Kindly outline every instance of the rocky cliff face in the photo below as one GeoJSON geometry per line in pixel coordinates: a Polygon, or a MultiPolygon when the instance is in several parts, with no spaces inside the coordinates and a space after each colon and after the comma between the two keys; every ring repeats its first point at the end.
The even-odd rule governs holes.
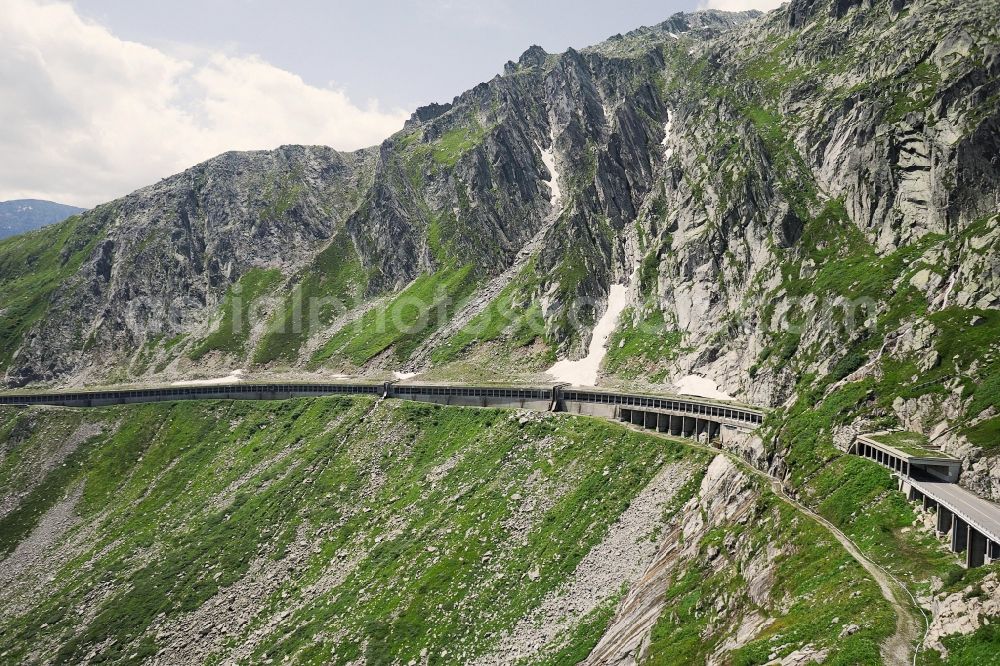
{"type": "Polygon", "coordinates": [[[580,357],[614,283],[628,283],[630,304],[613,338],[603,381],[667,388],[682,374],[705,374],[739,399],[768,406],[788,406],[864,387],[870,397],[849,406],[877,424],[921,430],[969,460],[969,484],[1000,498],[992,463],[975,466],[997,433],[997,391],[1000,267],[997,250],[1000,171],[993,157],[1000,148],[1000,49],[996,7],[987,2],[798,0],[768,15],[698,12],[555,56],[533,46],[499,76],[452,100],[417,110],[402,131],[376,148],[347,156],[316,147],[224,156],[98,209],[47,234],[0,246],[4,300],[0,302],[6,383],[176,378],[207,367],[373,372],[401,369],[456,374],[538,367],[558,356],[580,357]]]}
{"type": "MultiPolygon", "coordinates": [[[[707,80],[723,89],[749,87],[752,95],[722,94],[719,106],[678,112],[678,124],[694,142],[674,152],[687,157],[684,180],[700,182],[703,192],[680,183],[674,205],[700,194],[707,214],[681,220],[672,247],[678,255],[668,274],[681,325],[696,351],[681,362],[715,375],[727,386],[758,402],[779,404],[789,397],[795,382],[805,373],[828,374],[855,337],[874,333],[891,336],[917,318],[950,305],[946,299],[928,298],[928,308],[894,308],[893,295],[908,290],[909,262],[921,261],[941,273],[955,294],[964,290],[962,265],[977,261],[959,251],[943,262],[933,253],[944,252],[945,237],[964,233],[997,211],[998,171],[972,154],[996,149],[997,106],[978,102],[997,94],[998,57],[995,27],[959,27],[957,15],[933,3],[908,5],[901,14],[888,5],[827,12],[822,4],[793,3],[788,9],[791,32],[777,15],[714,46],[708,57],[724,65],[707,80]],[[697,228],[710,225],[699,241],[685,242],[697,228]],[[719,135],[721,126],[736,133],[730,146],[719,135]],[[774,45],[763,55],[749,46],[760,41],[774,45]],[[721,333],[719,323],[734,319],[741,323],[721,333]]],[[[975,280],[962,307],[989,307],[995,283],[975,280]]]]}
{"type": "MultiPolygon", "coordinates": [[[[632,258],[622,249],[651,186],[658,157],[649,148],[660,140],[665,109],[656,83],[665,64],[659,42],[672,30],[690,30],[702,40],[753,16],[708,13],[675,18],[659,27],[616,38],[602,47],[552,56],[534,46],[500,76],[457,97],[453,103],[418,109],[402,131],[374,150],[344,156],[325,149],[288,147],[274,153],[228,154],[94,211],[83,218],[101,238],[64,277],[57,291],[38,304],[45,316],[9,341],[18,351],[5,365],[10,384],[42,380],[108,376],[116,362],[146,343],[161,345],[178,334],[206,335],[197,329],[219,306],[227,291],[253,268],[280,270],[275,293],[290,292],[304,280],[303,268],[333,272],[355,260],[359,269],[353,278],[366,298],[399,291],[421,275],[471,269],[460,295],[466,296],[513,265],[521,251],[541,232],[538,269],[564,273],[538,285],[533,301],[547,295],[545,316],[553,343],[563,341],[571,354],[587,334],[570,328],[565,311],[575,299],[591,299],[588,316],[601,307],[611,281],[631,271],[632,258]],[[327,245],[338,245],[338,266],[310,266],[327,245]],[[183,302],[172,310],[147,301],[183,302]],[[80,351],[80,332],[88,342],[86,355],[80,351]],[[565,192],[557,207],[553,192],[565,192]]],[[[37,263],[39,248],[26,248],[23,264],[37,263]]],[[[289,361],[306,363],[296,348],[289,361]]],[[[304,338],[329,332],[309,329],[304,338]]],[[[252,359],[253,349],[239,350],[252,359]]]]}
{"type": "Polygon", "coordinates": [[[781,503],[724,455],[715,456],[683,505],[678,501],[646,570],[619,603],[613,618],[583,664],[697,663],[718,664],[756,660],[787,666],[846,659],[873,648],[889,628],[876,620],[881,599],[870,583],[851,589],[864,575],[857,562],[843,557],[824,530],[781,503]],[[812,613],[804,610],[811,598],[823,605],[834,600],[838,607],[813,608],[820,631],[807,638],[787,631],[787,624],[812,613]],[[822,582],[809,571],[838,570],[833,580],[822,582]],[[825,553],[817,558],[816,541],[828,546],[825,553]],[[871,603],[871,614],[859,610],[871,603]]]}
{"type": "Polygon", "coordinates": [[[108,372],[151,340],[168,339],[193,329],[215,308],[228,287],[253,268],[291,270],[305,262],[355,207],[359,193],[370,179],[375,157],[369,150],[345,156],[323,147],[286,147],[270,153],[229,153],[70,220],[71,239],[60,238],[58,227],[48,237],[33,235],[13,239],[4,247],[9,265],[2,278],[10,288],[44,270],[62,274],[60,281],[28,293],[11,293],[2,312],[6,324],[26,311],[39,315],[12,349],[7,378],[13,384],[70,376],[108,378],[108,372]],[[63,241],[62,247],[48,245],[49,240],[63,241]],[[86,229],[77,234],[73,226],[86,229]]]}
{"type": "Polygon", "coordinates": [[[933,613],[924,642],[925,647],[940,652],[946,659],[949,655],[949,645],[953,650],[961,651],[968,636],[979,632],[987,636],[996,632],[990,628],[991,621],[1000,615],[1000,584],[997,574],[993,572],[986,575],[974,584],[968,585],[956,591],[944,591],[934,594],[929,604],[933,613]]]}

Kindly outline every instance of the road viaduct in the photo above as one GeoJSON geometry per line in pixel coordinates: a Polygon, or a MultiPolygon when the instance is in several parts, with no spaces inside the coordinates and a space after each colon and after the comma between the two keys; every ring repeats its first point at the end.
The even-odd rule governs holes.
{"type": "Polygon", "coordinates": [[[523,408],[544,411],[557,411],[619,419],[677,435],[722,442],[746,435],[762,423],[765,412],[750,407],[687,396],[659,396],[627,393],[608,390],[581,389],[562,385],[534,386],[486,386],[392,382],[372,383],[238,383],[203,386],[181,386],[0,394],[0,405],[45,405],[75,407],[89,407],[162,401],[224,399],[270,400],[329,395],[368,395],[460,406],[523,408]]]}
{"type": "Polygon", "coordinates": [[[949,536],[949,544],[952,552],[965,554],[966,566],[970,568],[1000,560],[1000,506],[982,498],[958,485],[957,481],[961,472],[961,461],[936,451],[898,447],[879,440],[878,434],[859,435],[851,448],[851,452],[876,462],[892,471],[897,478],[899,490],[907,494],[908,500],[920,503],[923,509],[935,512],[935,527],[939,536],[949,536]]]}
{"type": "MultiPolygon", "coordinates": [[[[689,396],[661,396],[582,388],[558,384],[542,386],[487,386],[398,382],[345,382],[341,383],[241,383],[210,385],[46,392],[13,392],[0,394],[0,405],[88,407],[164,401],[225,399],[248,400],[273,400],[331,395],[365,395],[460,406],[518,408],[541,411],[557,411],[615,419],[651,430],[720,444],[744,439],[762,424],[765,414],[761,409],[689,396]]],[[[911,498],[937,511],[937,528],[940,534],[951,534],[952,551],[966,553],[966,565],[972,567],[1000,558],[1000,507],[978,497],[955,484],[960,469],[958,460],[939,456],[911,455],[862,435],[851,450],[892,470],[899,478],[900,488],[911,498]]]]}

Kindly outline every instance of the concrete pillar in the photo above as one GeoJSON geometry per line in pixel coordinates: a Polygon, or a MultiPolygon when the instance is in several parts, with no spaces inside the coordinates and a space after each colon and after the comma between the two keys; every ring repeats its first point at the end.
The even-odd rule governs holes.
{"type": "Polygon", "coordinates": [[[921,492],[916,488],[914,486],[910,486],[908,494],[908,501],[920,501],[923,496],[921,492]]]}
{"type": "Polygon", "coordinates": [[[943,505],[939,505],[937,515],[937,522],[936,529],[938,534],[941,535],[947,534],[951,529],[953,520],[953,513],[943,505]]]}
{"type": "Polygon", "coordinates": [[[647,429],[655,429],[657,420],[657,414],[654,412],[644,412],[644,427],[647,429]]]}
{"type": "Polygon", "coordinates": [[[669,432],[669,415],[660,413],[661,414],[657,414],[657,423],[656,428],[658,432],[669,432]]]}
{"type": "Polygon", "coordinates": [[[968,524],[957,515],[953,515],[951,547],[952,552],[958,553],[966,551],[968,536],[968,524]]]}
{"type": "Polygon", "coordinates": [[[708,431],[709,435],[708,438],[710,442],[718,440],[719,436],[720,424],[714,421],[709,421],[708,426],[709,430],[708,431]]]}
{"type": "Polygon", "coordinates": [[[670,415],[670,424],[669,426],[671,435],[678,436],[682,435],[682,425],[683,417],[676,415],[670,415]]]}
{"type": "Polygon", "coordinates": [[[682,434],[687,437],[693,436],[695,427],[695,420],[693,417],[689,417],[685,416],[682,422],[682,434]]]}
{"type": "Polygon", "coordinates": [[[971,568],[981,566],[985,563],[985,559],[987,548],[987,537],[969,525],[967,541],[968,545],[966,561],[966,567],[971,568]]]}
{"type": "Polygon", "coordinates": [[[995,561],[1000,560],[1000,543],[990,540],[987,545],[987,558],[989,564],[995,561]]]}

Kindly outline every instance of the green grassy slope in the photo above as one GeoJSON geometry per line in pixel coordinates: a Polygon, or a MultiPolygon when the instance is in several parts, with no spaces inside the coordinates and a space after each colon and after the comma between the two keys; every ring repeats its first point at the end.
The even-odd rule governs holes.
{"type": "Polygon", "coordinates": [[[253,323],[254,314],[259,300],[278,285],[281,279],[281,272],[276,269],[267,269],[253,268],[248,271],[227,293],[221,305],[218,324],[212,332],[189,352],[191,360],[197,361],[210,352],[217,351],[240,356],[244,353],[253,323]]]}
{"type": "Polygon", "coordinates": [[[0,242],[0,372],[8,367],[26,332],[48,313],[52,294],[78,271],[83,262],[102,238],[106,212],[110,210],[109,205],[86,217],[74,216],[60,223],[32,232],[5,239],[0,242]]]}
{"type": "MultiPolygon", "coordinates": [[[[0,521],[3,549],[8,552],[36,526],[44,511],[82,484],[77,535],[93,527],[88,543],[58,569],[49,596],[33,601],[25,615],[4,618],[0,650],[6,660],[27,658],[39,643],[57,661],[76,663],[92,651],[112,662],[139,661],[160,649],[151,628],[161,620],[184,616],[259,568],[294,560],[296,569],[264,596],[243,631],[256,630],[274,610],[299,607],[282,630],[268,633],[247,657],[251,661],[289,654],[306,663],[346,662],[364,653],[371,662],[416,658],[423,647],[471,654],[491,647],[489,636],[507,627],[560,583],[663,463],[689,455],[680,447],[583,418],[521,423],[510,412],[451,409],[391,402],[377,407],[369,400],[324,399],[269,403],[210,403],[142,406],[93,412],[60,412],[60,421],[101,420],[110,432],[85,443],[25,499],[21,508],[0,521]],[[559,488],[544,515],[519,543],[510,543],[502,525],[517,511],[515,494],[530,495],[532,485],[559,488]],[[311,597],[309,591],[349,560],[353,565],[328,594],[311,597]],[[88,601],[102,584],[113,591],[98,602],[88,601]],[[524,577],[531,566],[543,574],[535,583],[524,577]],[[94,612],[82,621],[76,610],[94,604],[94,612]]],[[[5,444],[11,451],[0,472],[9,481],[43,433],[32,438],[25,413],[3,412],[5,444]]],[[[235,635],[219,651],[225,654],[244,641],[235,635]]]]}
{"type": "Polygon", "coordinates": [[[365,287],[365,275],[350,238],[340,234],[302,270],[295,285],[285,298],[283,305],[273,317],[254,355],[254,364],[264,364],[276,361],[291,362],[298,358],[301,347],[309,337],[333,322],[335,318],[354,307],[365,287]]]}
{"type": "MultiPolygon", "coordinates": [[[[0,519],[0,550],[11,582],[0,594],[7,612],[0,620],[0,662],[136,663],[154,656],[197,655],[196,661],[280,662],[287,656],[297,663],[408,663],[427,651],[429,663],[460,663],[498,647],[501,636],[564,583],[646,484],[666,464],[681,462],[702,469],[709,457],[678,444],[595,419],[445,407],[369,399],[327,398],[273,402],[210,402],[142,405],[91,410],[0,410],[0,481],[3,497],[18,496],[15,508],[0,519]],[[40,561],[29,558],[41,532],[60,545],[40,561]],[[76,439],[79,445],[56,458],[57,443],[76,439]]],[[[591,650],[612,615],[618,590],[607,590],[608,600],[561,635],[544,654],[548,663],[573,663],[591,650]]],[[[869,593],[872,589],[834,544],[824,544],[824,555],[840,567],[824,575],[869,593]]],[[[809,616],[786,615],[783,624],[805,642],[830,632],[809,616]]],[[[882,612],[876,597],[866,610],[814,602],[817,613],[865,616],[882,612]]],[[[787,575],[824,584],[816,572],[792,573],[815,558],[807,553],[780,569],[787,575]]]]}
{"type": "Polygon", "coordinates": [[[396,360],[405,360],[423,340],[446,321],[475,289],[474,274],[470,265],[459,269],[446,268],[434,273],[421,275],[391,300],[366,312],[360,319],[339,330],[313,355],[311,362],[314,367],[335,364],[348,367],[359,366],[391,348],[396,360]]]}
{"type": "Polygon", "coordinates": [[[652,633],[648,664],[701,664],[734,634],[745,617],[733,609],[752,609],[764,618],[763,627],[753,639],[732,652],[731,663],[743,665],[763,664],[806,648],[823,655],[823,663],[850,664],[880,664],[879,645],[895,630],[895,615],[863,568],[835,542],[830,532],[767,492],[754,505],[750,520],[713,529],[700,544],[702,556],[675,570],[665,594],[671,612],[662,614],[652,633]],[[747,578],[760,572],[760,561],[771,548],[783,550],[772,566],[773,585],[764,604],[754,599],[747,578]],[[754,555],[755,568],[731,556],[732,543],[743,538],[754,555]],[[846,625],[857,624],[857,630],[842,637],[846,625]]]}

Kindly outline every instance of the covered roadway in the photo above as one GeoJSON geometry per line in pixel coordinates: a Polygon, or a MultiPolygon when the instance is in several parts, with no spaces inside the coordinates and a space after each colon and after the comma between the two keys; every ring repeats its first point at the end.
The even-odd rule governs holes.
{"type": "Polygon", "coordinates": [[[909,450],[880,442],[875,435],[859,435],[850,450],[889,469],[898,477],[900,490],[906,494],[909,500],[921,503],[924,509],[936,513],[936,533],[950,536],[950,547],[953,552],[965,554],[966,566],[973,567],[1000,560],[1000,506],[978,496],[957,484],[961,471],[961,461],[941,452],[921,449],[909,450]]]}
{"type": "Polygon", "coordinates": [[[237,383],[208,385],[35,392],[16,392],[0,393],[0,405],[46,405],[72,407],[96,407],[120,404],[183,400],[272,400],[330,395],[367,395],[459,406],[515,408],[575,413],[636,422],[660,424],[660,430],[688,437],[724,440],[744,436],[761,425],[765,411],[748,406],[695,397],[639,394],[610,390],[585,389],[561,384],[534,386],[438,384],[403,382],[342,381],[331,383],[237,383]]]}

